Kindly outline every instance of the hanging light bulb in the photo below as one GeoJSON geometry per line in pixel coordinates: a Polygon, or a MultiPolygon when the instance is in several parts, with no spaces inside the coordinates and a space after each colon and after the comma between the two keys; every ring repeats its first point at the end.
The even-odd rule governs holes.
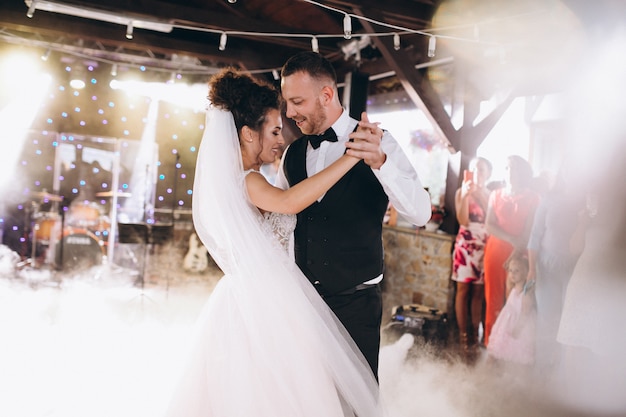
{"type": "Polygon", "coordinates": [[[28,18],[32,18],[33,17],[36,10],[36,6],[37,0],[31,0],[31,4],[29,8],[28,9],[27,14],[26,14],[28,18]]]}
{"type": "Polygon", "coordinates": [[[314,52],[319,53],[319,46],[317,38],[314,35],[311,40],[311,45],[313,53],[314,52]]]}
{"type": "Polygon", "coordinates": [[[398,33],[395,33],[393,37],[393,46],[396,51],[400,50],[400,37],[398,33]]]}
{"type": "Polygon", "coordinates": [[[111,70],[110,74],[114,77],[117,76],[117,72],[118,68],[117,64],[113,64],[111,70]]]}
{"type": "Polygon", "coordinates": [[[126,34],[126,38],[130,40],[133,39],[133,30],[134,30],[132,21],[129,21],[127,28],[126,34]]]}
{"type": "Polygon", "coordinates": [[[41,55],[41,60],[43,61],[47,61],[51,53],[51,50],[49,49],[47,49],[45,53],[41,55]]]}
{"type": "Polygon", "coordinates": [[[343,20],[344,38],[347,39],[351,39],[352,35],[352,29],[351,20],[350,16],[346,13],[343,20]]]}
{"type": "Polygon", "coordinates": [[[227,36],[226,32],[222,32],[220,39],[219,45],[219,49],[220,51],[224,51],[226,47],[227,40],[227,36]]]}
{"type": "Polygon", "coordinates": [[[430,57],[431,58],[435,56],[436,50],[436,37],[431,35],[429,40],[428,47],[428,57],[430,57]]]}
{"type": "Polygon", "coordinates": [[[280,77],[278,72],[275,68],[274,70],[273,68],[272,73],[274,80],[278,81],[280,77]]]}

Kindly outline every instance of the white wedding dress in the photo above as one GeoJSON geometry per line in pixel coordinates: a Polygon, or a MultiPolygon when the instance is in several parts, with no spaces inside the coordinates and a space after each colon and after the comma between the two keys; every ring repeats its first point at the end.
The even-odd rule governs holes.
{"type": "Polygon", "coordinates": [[[209,108],[207,115],[207,124],[198,156],[194,186],[193,214],[196,231],[214,259],[225,274],[212,293],[198,320],[196,337],[187,361],[186,367],[167,413],[167,417],[339,417],[356,415],[363,417],[382,415],[377,384],[365,360],[346,331],[297,267],[286,251],[295,225],[295,217],[273,213],[262,214],[250,203],[245,190],[238,139],[231,113],[209,108]]]}

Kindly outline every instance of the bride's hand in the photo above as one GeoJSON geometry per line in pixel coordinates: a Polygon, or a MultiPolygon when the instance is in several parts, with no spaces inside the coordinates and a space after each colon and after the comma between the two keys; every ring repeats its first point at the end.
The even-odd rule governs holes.
{"type": "Polygon", "coordinates": [[[373,169],[378,169],[383,165],[386,160],[386,154],[382,151],[381,142],[383,134],[383,130],[379,127],[379,123],[370,122],[366,112],[363,112],[361,121],[358,124],[357,130],[348,136],[353,140],[346,143],[347,151],[348,155],[362,159],[373,169]]]}

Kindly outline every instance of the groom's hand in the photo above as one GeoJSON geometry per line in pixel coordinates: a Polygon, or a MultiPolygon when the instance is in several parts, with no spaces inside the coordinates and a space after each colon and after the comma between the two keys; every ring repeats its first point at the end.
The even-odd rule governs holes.
{"type": "Polygon", "coordinates": [[[349,135],[352,140],[345,144],[348,149],[347,153],[352,156],[362,159],[373,169],[378,169],[383,165],[386,160],[386,155],[382,150],[381,145],[381,141],[383,134],[383,130],[379,127],[379,123],[370,122],[366,113],[363,111],[361,120],[358,124],[357,130],[349,135]]]}

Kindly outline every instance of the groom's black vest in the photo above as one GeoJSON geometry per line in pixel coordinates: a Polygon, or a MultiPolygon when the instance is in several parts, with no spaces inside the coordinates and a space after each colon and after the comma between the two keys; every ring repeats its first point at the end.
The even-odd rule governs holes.
{"type": "MultiPolygon", "coordinates": [[[[388,198],[379,182],[368,165],[361,161],[328,191],[322,200],[314,203],[298,214],[294,240],[296,263],[312,283],[318,281],[328,293],[333,294],[347,290],[382,274],[383,268],[382,223],[388,203],[388,198]]],[[[308,141],[303,137],[290,144],[284,159],[284,173],[291,187],[307,178],[306,165],[306,152],[308,141]]]]}

